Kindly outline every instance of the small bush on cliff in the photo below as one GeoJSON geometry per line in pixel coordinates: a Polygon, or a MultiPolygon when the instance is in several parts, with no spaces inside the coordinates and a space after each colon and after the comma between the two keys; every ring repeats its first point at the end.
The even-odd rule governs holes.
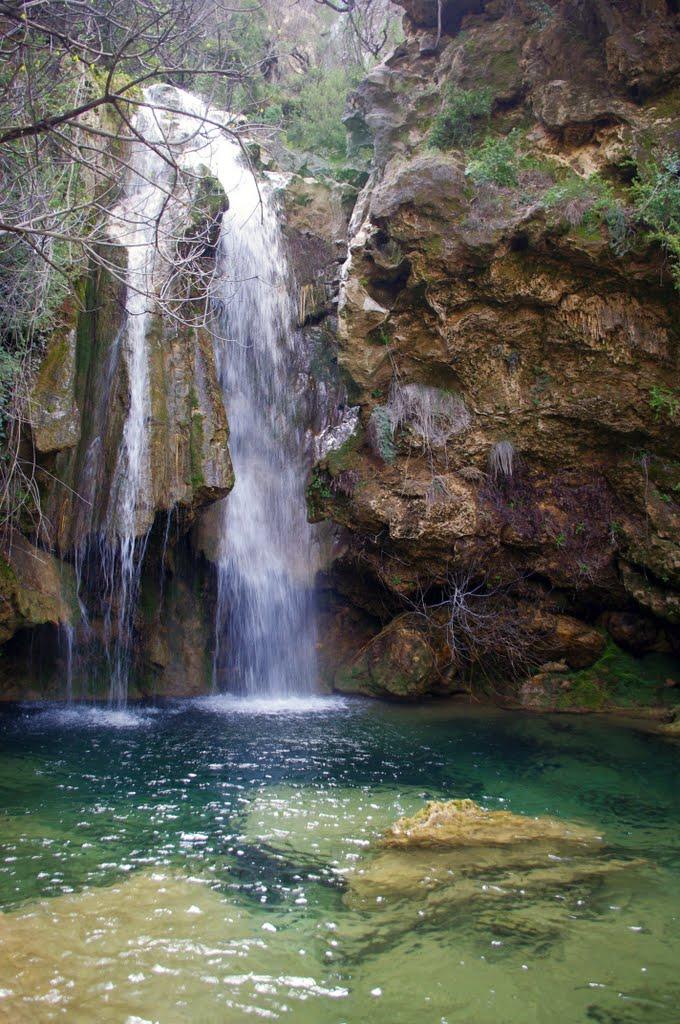
{"type": "Polygon", "coordinates": [[[297,148],[316,154],[342,160],[346,157],[347,135],[342,119],[348,93],[356,84],[360,76],[357,69],[334,68],[327,71],[317,69],[306,74],[294,99],[283,107],[283,114],[287,116],[286,136],[290,144],[297,148]]]}
{"type": "Polygon", "coordinates": [[[470,414],[460,396],[438,388],[416,383],[402,385],[395,383],[391,390],[387,408],[393,434],[406,427],[410,432],[422,445],[424,449],[445,448],[450,439],[470,426],[471,419],[470,414]]]}
{"type": "Polygon", "coordinates": [[[632,231],[629,213],[617,198],[610,184],[596,174],[584,177],[571,173],[568,177],[552,186],[545,194],[543,200],[546,209],[558,211],[561,220],[573,228],[581,227],[594,230],[604,223],[608,229],[611,246],[618,255],[623,255],[627,249],[632,231]]]}
{"type": "Polygon", "coordinates": [[[445,106],[435,118],[430,133],[429,141],[431,146],[443,150],[465,145],[472,137],[476,129],[489,118],[492,109],[493,95],[491,89],[487,87],[478,89],[466,90],[449,87],[446,94],[445,106]]]}
{"type": "Polygon", "coordinates": [[[662,158],[660,162],[653,162],[643,168],[640,178],[632,184],[632,190],[635,210],[640,220],[649,227],[648,237],[659,242],[668,255],[675,284],[680,290],[680,154],[672,153],[662,158]]]}
{"type": "Polygon", "coordinates": [[[520,158],[518,148],[519,139],[516,131],[504,137],[489,136],[484,141],[472,154],[466,168],[466,174],[476,184],[491,184],[510,187],[517,187],[519,182],[520,158]]]}
{"type": "Polygon", "coordinates": [[[388,408],[384,405],[379,405],[372,410],[369,420],[367,431],[367,437],[370,447],[374,454],[387,463],[393,462],[397,454],[393,439],[394,429],[388,408]]]}
{"type": "Polygon", "coordinates": [[[649,404],[657,420],[667,419],[673,421],[677,416],[680,409],[680,390],[670,388],[664,385],[659,386],[655,385],[650,390],[649,404]]]}

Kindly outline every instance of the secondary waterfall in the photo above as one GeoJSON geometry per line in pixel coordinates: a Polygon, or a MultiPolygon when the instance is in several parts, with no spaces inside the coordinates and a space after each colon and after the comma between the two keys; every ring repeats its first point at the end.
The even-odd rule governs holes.
{"type": "Polygon", "coordinates": [[[150,317],[155,305],[154,294],[156,265],[163,248],[163,213],[172,184],[172,171],[159,148],[164,139],[159,117],[152,108],[141,107],[136,117],[136,129],[142,137],[152,141],[154,146],[136,145],[125,198],[114,212],[119,235],[127,250],[125,321],[119,338],[120,352],[129,384],[129,400],[105,524],[105,542],[102,549],[105,576],[110,593],[105,624],[108,634],[112,629],[110,702],[118,706],[125,704],[133,654],[133,619],[139,595],[141,570],[148,536],[150,514],[148,489],[151,473],[147,423],[151,413],[147,337],[150,317]]]}

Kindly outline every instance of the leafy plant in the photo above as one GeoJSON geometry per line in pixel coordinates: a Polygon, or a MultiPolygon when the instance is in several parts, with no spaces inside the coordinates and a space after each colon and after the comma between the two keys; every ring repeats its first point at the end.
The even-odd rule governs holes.
{"type": "Polygon", "coordinates": [[[390,345],[391,341],[391,336],[389,332],[386,328],[382,328],[379,332],[372,337],[375,343],[386,347],[390,345]]]}
{"type": "Polygon", "coordinates": [[[283,105],[283,112],[287,117],[286,133],[289,143],[300,149],[340,160],[346,157],[347,134],[342,119],[348,93],[357,82],[358,74],[357,69],[333,68],[329,70],[317,69],[305,75],[297,95],[288,105],[288,112],[283,105]]]}
{"type": "Polygon", "coordinates": [[[676,418],[680,409],[680,391],[677,389],[672,389],[664,385],[655,385],[650,388],[649,396],[649,403],[650,407],[654,413],[657,421],[666,418],[672,420],[676,418]]]}
{"type": "Polygon", "coordinates": [[[371,450],[385,462],[389,463],[394,461],[397,453],[393,438],[394,429],[388,408],[384,405],[379,405],[372,410],[369,420],[367,431],[367,436],[371,450]]]}
{"type": "Polygon", "coordinates": [[[493,94],[489,87],[467,90],[450,87],[446,92],[445,105],[441,112],[434,119],[429,138],[430,146],[443,150],[463,146],[472,138],[476,129],[489,119],[492,110],[493,94]]]}
{"type": "Polygon", "coordinates": [[[329,481],[323,472],[318,467],[314,467],[307,489],[307,503],[309,512],[312,517],[317,517],[322,513],[325,502],[333,497],[333,493],[329,485],[329,481]]]}
{"type": "Polygon", "coordinates": [[[516,132],[512,132],[506,137],[488,136],[472,154],[466,168],[466,173],[475,184],[490,183],[501,186],[516,187],[519,182],[520,161],[518,147],[518,136],[516,132]]]}
{"type": "Polygon", "coordinates": [[[582,227],[594,229],[603,223],[607,226],[612,247],[618,255],[623,255],[628,247],[632,231],[631,222],[625,208],[618,200],[610,184],[596,174],[584,177],[572,174],[549,188],[542,199],[547,210],[559,211],[560,218],[572,227],[582,227]]]}
{"type": "Polygon", "coordinates": [[[666,154],[659,162],[652,162],[643,169],[640,178],[632,183],[632,193],[636,214],[649,228],[647,237],[659,242],[668,254],[676,287],[680,288],[680,153],[666,154]]]}

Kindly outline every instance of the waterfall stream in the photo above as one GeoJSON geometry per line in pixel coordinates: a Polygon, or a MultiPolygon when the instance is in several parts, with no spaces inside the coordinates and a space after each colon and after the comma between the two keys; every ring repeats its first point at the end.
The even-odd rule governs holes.
{"type": "MultiPolygon", "coordinates": [[[[276,199],[277,176],[256,179],[236,137],[224,129],[229,115],[208,109],[200,98],[172,87],[156,86],[146,91],[147,106],[138,108],[136,130],[154,145],[136,145],[124,196],[112,213],[112,231],[127,251],[125,319],[114,347],[118,370],[127,378],[129,398],[106,511],[98,525],[91,522],[85,552],[91,561],[93,549],[103,598],[104,638],[110,677],[110,704],[124,706],[134,659],[134,620],[140,593],[141,572],[154,513],[149,427],[151,412],[148,332],[168,270],[184,203],[177,202],[169,155],[191,176],[212,175],[223,187],[229,208],[223,217],[211,298],[210,316],[218,374],[230,426],[230,450],[236,481],[233,491],[218,507],[217,590],[212,688],[252,696],[281,696],[310,693],[315,679],[315,640],[312,592],[314,569],[311,527],[307,524],[304,489],[307,467],[304,354],[295,326],[292,280],[283,245],[276,199]]],[[[87,454],[100,460],[106,412],[87,454]]],[[[89,493],[98,476],[86,458],[83,491],[89,493]]],[[[76,551],[77,570],[85,555],[76,551]]],[[[84,629],[90,628],[87,612],[83,612],[84,629]]]]}
{"type": "Polygon", "coordinates": [[[314,558],[311,527],[307,522],[304,488],[306,475],[304,350],[295,323],[291,273],[284,249],[273,182],[256,180],[237,142],[213,135],[210,166],[228,195],[229,207],[223,218],[214,297],[216,320],[214,335],[218,369],[230,426],[230,448],[236,482],[231,495],[221,503],[218,557],[218,582],[213,687],[251,696],[287,696],[311,693],[316,676],[313,595],[314,558]]]}

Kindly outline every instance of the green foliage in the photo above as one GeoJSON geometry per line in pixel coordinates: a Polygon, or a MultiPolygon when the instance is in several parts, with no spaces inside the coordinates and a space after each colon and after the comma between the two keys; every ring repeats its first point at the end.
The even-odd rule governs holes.
{"type": "Polygon", "coordinates": [[[492,110],[493,96],[492,90],[488,87],[466,90],[449,87],[446,94],[444,108],[434,119],[429,138],[430,145],[441,150],[445,150],[468,143],[482,123],[487,123],[492,110]]]}
{"type": "Polygon", "coordinates": [[[0,347],[0,440],[5,440],[7,416],[11,400],[14,382],[21,366],[21,358],[16,354],[0,347]]]}
{"type": "Polygon", "coordinates": [[[374,408],[370,416],[367,433],[368,439],[373,452],[385,462],[389,463],[393,462],[397,454],[394,442],[394,429],[389,410],[386,405],[379,405],[374,408]]]}
{"type": "Polygon", "coordinates": [[[584,177],[574,174],[570,175],[549,188],[542,199],[547,210],[556,210],[562,219],[572,227],[581,227],[586,230],[596,231],[603,222],[608,228],[611,245],[617,255],[623,255],[629,246],[631,231],[630,221],[625,208],[617,198],[611,185],[597,174],[584,177]]]}
{"type": "Polygon", "coordinates": [[[348,93],[357,83],[358,73],[356,69],[334,68],[329,70],[317,69],[305,75],[297,94],[284,109],[287,139],[292,146],[315,154],[338,159],[345,159],[347,137],[342,118],[348,93]]]}
{"type": "Polygon", "coordinates": [[[316,465],[312,471],[311,478],[307,488],[306,496],[309,515],[311,520],[318,520],[323,514],[325,502],[329,500],[333,497],[326,474],[316,465]]]}
{"type": "Polygon", "coordinates": [[[632,183],[632,191],[635,211],[640,220],[650,228],[646,236],[659,242],[668,254],[676,287],[680,288],[680,153],[667,154],[658,162],[652,162],[643,168],[640,178],[632,183]]]}
{"type": "Polygon", "coordinates": [[[676,389],[672,389],[664,385],[655,385],[650,388],[649,397],[649,404],[657,420],[665,419],[674,420],[677,416],[680,409],[680,390],[676,389]]]}
{"type": "Polygon", "coordinates": [[[512,132],[507,137],[488,136],[477,149],[473,151],[466,168],[466,173],[475,184],[493,184],[501,186],[516,187],[519,183],[519,172],[521,164],[518,148],[518,132],[512,132]]]}
{"type": "Polygon", "coordinates": [[[543,0],[529,0],[527,5],[529,10],[535,19],[539,28],[542,29],[546,27],[555,16],[555,12],[551,6],[543,0]]]}
{"type": "Polygon", "coordinates": [[[383,327],[376,333],[372,336],[372,340],[377,344],[382,346],[387,347],[391,344],[391,336],[388,329],[383,327]]]}

